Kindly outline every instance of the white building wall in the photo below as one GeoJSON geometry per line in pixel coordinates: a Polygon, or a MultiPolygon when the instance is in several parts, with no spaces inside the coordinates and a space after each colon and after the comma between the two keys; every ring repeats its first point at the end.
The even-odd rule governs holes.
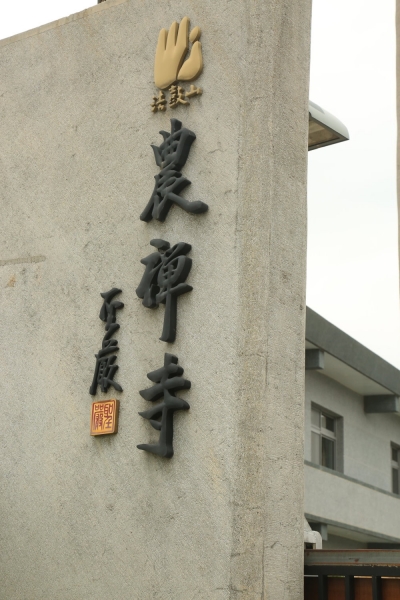
{"type": "Polygon", "coordinates": [[[305,500],[306,514],[311,514],[322,521],[327,520],[342,524],[350,529],[366,530],[379,536],[385,536],[394,540],[400,538],[400,498],[371,488],[320,469],[305,465],[305,500]]]}
{"type": "MultiPolygon", "coordinates": [[[[305,436],[305,459],[311,461],[311,404],[314,403],[335,413],[343,418],[344,475],[348,476],[387,491],[391,492],[391,464],[390,443],[393,442],[400,445],[400,418],[392,414],[365,414],[364,409],[363,397],[318,372],[306,370],[305,436]]],[[[318,493],[326,495],[326,491],[322,487],[318,493]]]]}

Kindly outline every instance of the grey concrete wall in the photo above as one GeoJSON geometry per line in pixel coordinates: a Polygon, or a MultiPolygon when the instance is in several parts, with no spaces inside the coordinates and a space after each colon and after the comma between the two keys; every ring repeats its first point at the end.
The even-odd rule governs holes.
{"type": "Polygon", "coordinates": [[[329,534],[328,540],[323,543],[323,549],[329,550],[333,550],[338,549],[338,550],[345,549],[367,549],[368,545],[367,543],[356,540],[348,539],[342,537],[329,534]]]}
{"type": "Polygon", "coordinates": [[[303,548],[303,431],[307,120],[310,1],[228,1],[195,3],[109,0],[86,12],[0,43],[0,179],[2,234],[0,241],[0,288],[3,319],[1,397],[2,401],[1,594],[8,600],[137,600],[302,599],[303,548]],[[186,14],[203,29],[204,73],[198,81],[204,96],[170,114],[151,114],[149,106],[154,90],[153,63],[158,31],[186,14]],[[169,129],[169,117],[177,117],[198,135],[183,173],[193,182],[185,197],[207,201],[210,211],[196,218],[174,207],[164,224],[138,220],[151,192],[157,170],[149,143],[160,143],[159,129],[169,129]],[[154,237],[192,243],[193,268],[188,280],[194,290],[179,299],[177,340],[173,345],[160,342],[163,308],[148,311],[134,293],[144,270],[139,260],[152,251],[149,242],[154,237]],[[100,293],[114,286],[122,287],[125,307],[120,313],[118,378],[125,391],[96,397],[118,397],[121,402],[119,434],[111,438],[89,437],[90,387],[97,353],[105,330],[99,318],[100,293]],[[164,351],[176,353],[193,388],[182,396],[191,404],[190,412],[175,415],[175,456],[170,462],[137,450],[135,445],[157,439],[156,432],[136,413],[149,407],[137,392],[150,385],[145,373],[162,366],[164,351]]]}
{"type": "Polygon", "coordinates": [[[400,539],[400,521],[398,517],[400,504],[400,498],[373,489],[331,474],[331,473],[306,465],[305,470],[305,513],[310,514],[324,522],[324,518],[349,527],[371,532],[378,536],[387,536],[387,542],[400,539]]]}
{"type": "Polygon", "coordinates": [[[365,414],[363,397],[341,385],[337,382],[319,373],[308,371],[306,377],[305,458],[311,461],[311,403],[316,404],[333,412],[343,418],[343,430],[344,474],[387,491],[391,492],[391,442],[400,445],[400,419],[397,415],[389,414],[365,414]]]}

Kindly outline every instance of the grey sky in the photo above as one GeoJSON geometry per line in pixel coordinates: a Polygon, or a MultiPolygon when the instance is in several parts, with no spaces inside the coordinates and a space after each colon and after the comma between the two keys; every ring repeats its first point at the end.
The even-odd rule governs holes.
{"type": "Polygon", "coordinates": [[[309,217],[307,302],[312,308],[389,361],[400,368],[400,326],[397,243],[396,173],[395,24],[395,0],[378,4],[371,0],[313,0],[312,63],[311,67],[310,98],[344,122],[350,133],[350,141],[309,153],[309,217]]]}
{"type": "MultiPolygon", "coordinates": [[[[314,310],[400,368],[400,323],[397,247],[396,175],[395,54],[395,0],[379,3],[379,11],[375,0],[314,0],[310,98],[343,121],[350,131],[350,142],[311,152],[309,156],[309,218],[307,302],[314,310]]],[[[94,5],[93,0],[14,0],[0,5],[0,39],[63,17],[94,5]]]]}

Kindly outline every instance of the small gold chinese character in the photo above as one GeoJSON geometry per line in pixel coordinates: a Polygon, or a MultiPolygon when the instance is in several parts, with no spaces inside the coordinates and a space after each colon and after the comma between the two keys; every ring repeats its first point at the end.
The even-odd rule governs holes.
{"type": "Polygon", "coordinates": [[[188,100],[185,100],[185,90],[180,86],[176,85],[172,85],[169,89],[171,95],[169,103],[169,107],[173,108],[177,107],[178,104],[188,105],[190,104],[188,100]]]}
{"type": "Polygon", "coordinates": [[[152,112],[163,111],[167,110],[166,109],[166,101],[164,92],[160,90],[158,96],[153,96],[153,101],[151,105],[152,112]]]}
{"type": "Polygon", "coordinates": [[[202,93],[202,88],[198,88],[194,85],[192,84],[190,87],[189,91],[186,92],[185,96],[186,98],[190,98],[197,95],[201,95],[202,93]]]}

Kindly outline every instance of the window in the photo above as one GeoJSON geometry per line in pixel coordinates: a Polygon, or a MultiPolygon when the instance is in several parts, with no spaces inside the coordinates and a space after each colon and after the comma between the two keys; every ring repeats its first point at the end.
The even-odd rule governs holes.
{"type": "Polygon", "coordinates": [[[337,449],[337,423],[338,419],[326,413],[322,410],[312,406],[311,433],[311,459],[313,463],[335,470],[337,467],[337,461],[336,457],[337,449]]]}
{"type": "Polygon", "coordinates": [[[400,448],[392,443],[391,448],[391,454],[392,476],[392,493],[400,495],[400,480],[399,476],[400,466],[400,448]]]}

